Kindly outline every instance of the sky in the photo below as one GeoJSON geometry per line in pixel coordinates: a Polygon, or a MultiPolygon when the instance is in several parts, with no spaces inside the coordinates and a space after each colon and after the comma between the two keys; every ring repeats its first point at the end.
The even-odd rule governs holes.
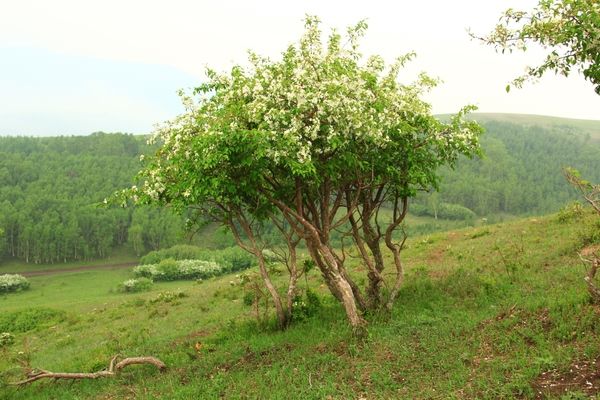
{"type": "Polygon", "coordinates": [[[537,0],[469,0],[371,1],[305,0],[290,1],[118,0],[91,1],[87,0],[0,0],[0,135],[80,135],[98,131],[113,132],[150,133],[154,125],[184,112],[177,95],[178,89],[191,89],[203,81],[205,68],[224,70],[235,64],[245,64],[248,49],[275,58],[290,44],[296,42],[303,30],[303,17],[308,14],[320,16],[325,32],[334,27],[342,31],[362,19],[367,19],[369,29],[363,43],[363,54],[381,54],[387,61],[413,50],[419,56],[402,73],[400,79],[409,83],[421,70],[440,78],[444,82],[427,97],[435,113],[452,113],[467,104],[476,104],[481,112],[522,113],[585,119],[600,119],[600,97],[594,93],[592,84],[576,73],[568,78],[549,74],[537,83],[505,93],[506,84],[543,58],[543,49],[530,48],[526,53],[498,54],[491,48],[470,39],[466,29],[482,35],[491,30],[501,13],[508,8],[533,9],[537,0]]]}

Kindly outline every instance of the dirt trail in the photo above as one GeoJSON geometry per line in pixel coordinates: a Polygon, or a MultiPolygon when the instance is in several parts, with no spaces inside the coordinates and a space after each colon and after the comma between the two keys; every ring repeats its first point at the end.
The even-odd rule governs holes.
{"type": "Polygon", "coordinates": [[[13,273],[28,277],[50,275],[63,273],[70,272],[75,272],[91,270],[114,269],[119,269],[126,268],[134,266],[138,264],[137,262],[130,262],[126,263],[122,263],[101,265],[86,265],[66,268],[62,268],[46,270],[35,271],[19,272],[1,272],[11,274],[13,273]]]}

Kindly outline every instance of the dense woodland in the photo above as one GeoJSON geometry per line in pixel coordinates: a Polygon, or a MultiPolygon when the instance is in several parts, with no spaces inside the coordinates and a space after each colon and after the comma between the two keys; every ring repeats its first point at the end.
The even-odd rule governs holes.
{"type": "MultiPolygon", "coordinates": [[[[183,219],[166,210],[154,208],[106,208],[101,206],[102,200],[116,190],[130,186],[140,165],[139,155],[153,151],[146,145],[144,137],[121,134],[96,133],[85,137],[67,137],[45,138],[13,137],[0,138],[0,229],[4,232],[0,239],[0,254],[3,259],[16,258],[29,263],[53,263],[106,257],[116,247],[127,245],[138,255],[183,241],[183,219]]],[[[482,159],[460,160],[456,170],[443,170],[439,193],[419,195],[414,208],[416,212],[444,218],[462,218],[487,217],[499,214],[523,215],[540,214],[555,211],[577,196],[562,176],[562,167],[572,165],[593,181],[600,181],[600,144],[586,135],[567,127],[539,128],[500,122],[486,122],[482,143],[485,155],[482,159]]]]}
{"type": "Polygon", "coordinates": [[[483,123],[487,131],[481,140],[485,155],[480,159],[462,159],[454,170],[443,169],[439,193],[434,193],[420,198],[419,202],[428,207],[427,213],[433,215],[434,207],[444,203],[456,204],[468,208],[481,217],[497,214],[526,215],[551,213],[564,206],[567,202],[577,199],[577,195],[567,183],[562,172],[564,167],[571,166],[581,171],[582,175],[594,182],[600,180],[600,143],[589,136],[569,126],[559,126],[545,128],[492,121],[483,123]]]}
{"type": "Polygon", "coordinates": [[[45,138],[14,137],[0,138],[0,227],[4,232],[3,240],[0,244],[0,253],[7,257],[14,257],[30,263],[52,263],[105,257],[115,247],[129,242],[135,251],[140,254],[149,250],[171,245],[178,240],[181,229],[181,219],[173,216],[168,211],[156,209],[134,209],[105,208],[98,205],[115,190],[132,184],[132,180],[139,166],[139,154],[148,150],[144,138],[130,135],[97,133],[86,137],[67,137],[45,138]]]}

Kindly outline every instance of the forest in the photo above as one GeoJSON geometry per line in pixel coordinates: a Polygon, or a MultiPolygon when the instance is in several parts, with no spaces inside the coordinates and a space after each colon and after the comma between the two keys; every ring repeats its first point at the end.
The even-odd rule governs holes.
{"type": "Polygon", "coordinates": [[[156,208],[106,208],[101,206],[103,199],[119,188],[130,185],[139,165],[139,155],[148,150],[144,137],[122,134],[96,133],[85,137],[56,137],[50,138],[12,137],[0,138],[0,227],[3,232],[0,251],[4,258],[16,258],[28,263],[57,263],[106,257],[114,248],[128,243],[138,255],[150,250],[171,245],[178,241],[182,226],[181,219],[164,210],[156,208]]]}
{"type": "MultiPolygon", "coordinates": [[[[140,167],[140,155],[154,151],[146,142],[147,137],[118,133],[98,133],[89,136],[40,138],[26,137],[0,137],[0,229],[4,232],[0,239],[0,253],[3,259],[18,259],[28,263],[56,263],[104,258],[117,248],[124,247],[133,254],[137,255],[187,241],[183,218],[166,209],[154,207],[104,207],[101,202],[115,191],[134,184],[133,178],[140,167]]],[[[489,120],[482,122],[486,132],[482,137],[483,158],[461,158],[454,169],[442,169],[439,192],[422,193],[414,200],[413,213],[451,219],[495,218],[500,215],[518,216],[544,214],[558,210],[568,202],[577,199],[577,195],[563,177],[562,168],[573,165],[592,181],[600,181],[600,143],[575,127],[567,125],[534,126],[489,120]]]]}

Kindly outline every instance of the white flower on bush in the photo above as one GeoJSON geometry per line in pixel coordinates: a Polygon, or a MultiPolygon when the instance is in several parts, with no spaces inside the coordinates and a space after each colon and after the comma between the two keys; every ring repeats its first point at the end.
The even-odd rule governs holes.
{"type": "Polygon", "coordinates": [[[0,293],[17,291],[21,290],[25,290],[29,288],[30,284],[28,280],[24,276],[16,274],[5,274],[0,276],[0,293]]]}
{"type": "Polygon", "coordinates": [[[160,264],[156,264],[140,265],[134,268],[133,272],[136,276],[150,278],[157,281],[163,280],[184,279],[195,279],[211,277],[225,273],[225,268],[213,261],[197,260],[188,259],[176,261],[176,271],[169,270],[168,273],[162,270],[160,264]]]}
{"type": "Polygon", "coordinates": [[[14,343],[14,337],[11,333],[7,332],[4,332],[0,333],[0,348],[10,345],[14,343]]]}
{"type": "Polygon", "coordinates": [[[121,290],[125,292],[138,292],[151,289],[153,283],[151,279],[144,277],[139,277],[141,278],[130,279],[123,282],[120,286],[121,290]]]}
{"type": "Polygon", "coordinates": [[[137,266],[133,269],[133,271],[136,276],[140,276],[144,277],[153,278],[163,275],[163,273],[158,269],[158,265],[156,264],[149,264],[145,265],[141,265],[137,266]]]}

